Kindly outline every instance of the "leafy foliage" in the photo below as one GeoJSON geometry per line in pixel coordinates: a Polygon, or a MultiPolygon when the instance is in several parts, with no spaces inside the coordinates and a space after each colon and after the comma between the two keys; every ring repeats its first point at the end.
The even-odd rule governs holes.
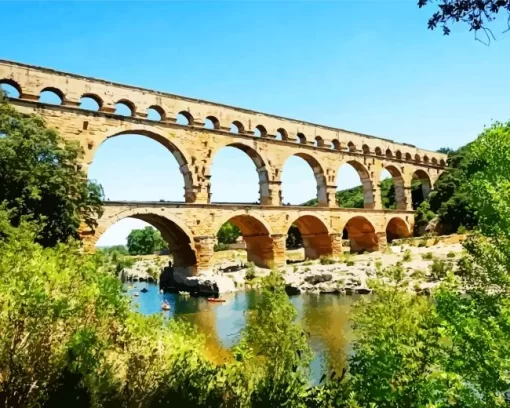
{"type": "Polygon", "coordinates": [[[37,237],[37,241],[46,246],[52,246],[78,236],[78,229],[82,220],[91,227],[95,227],[95,221],[102,213],[103,190],[98,184],[88,181],[85,174],[79,168],[78,164],[82,154],[81,148],[77,142],[70,142],[60,137],[56,131],[47,128],[43,118],[33,115],[24,115],[15,110],[3,97],[0,91],[0,134],[6,135],[0,138],[0,203],[5,202],[8,208],[13,209],[10,220],[17,226],[24,215],[43,220],[44,224],[37,237]]]}
{"type": "Polygon", "coordinates": [[[423,203],[418,207],[415,220],[416,222],[416,230],[419,231],[436,215],[440,218],[442,232],[446,234],[457,232],[461,225],[469,229],[473,229],[478,223],[477,215],[469,201],[468,190],[471,177],[483,163],[474,164],[473,159],[472,144],[469,144],[455,151],[450,151],[448,158],[448,162],[449,168],[439,178],[435,184],[434,189],[423,203]]]}
{"type": "MultiPolygon", "coordinates": [[[[428,29],[434,29],[439,25],[441,26],[445,35],[450,35],[450,24],[460,22],[466,23],[472,31],[478,32],[480,30],[488,30],[486,25],[495,19],[497,14],[501,11],[506,12],[510,14],[510,0],[439,0],[439,11],[435,12],[428,22],[428,29]]],[[[417,5],[421,8],[433,2],[432,0],[419,0],[417,5]]]]}
{"type": "Polygon", "coordinates": [[[242,235],[240,229],[236,226],[230,222],[225,222],[221,227],[217,234],[217,239],[219,244],[230,244],[235,243],[238,238],[242,235]]]}
{"type": "Polygon", "coordinates": [[[143,255],[152,254],[160,250],[164,249],[167,245],[161,236],[160,232],[150,226],[148,226],[142,229],[135,229],[130,232],[127,238],[127,246],[129,254],[134,255],[143,255]]]}

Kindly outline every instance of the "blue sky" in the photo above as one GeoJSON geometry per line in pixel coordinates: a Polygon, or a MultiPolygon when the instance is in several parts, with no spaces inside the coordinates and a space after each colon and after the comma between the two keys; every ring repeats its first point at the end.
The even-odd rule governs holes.
{"type": "MultiPolygon", "coordinates": [[[[0,58],[8,59],[258,110],[376,135],[434,150],[443,146],[458,147],[470,141],[492,120],[508,120],[510,115],[510,33],[502,34],[504,26],[497,21],[492,27],[498,39],[488,47],[476,41],[464,27],[455,27],[450,37],[427,30],[427,19],[435,11],[433,6],[419,10],[414,0],[382,1],[235,2],[161,2],[95,2],[1,2],[2,34],[0,38],[0,58]]],[[[89,177],[103,184],[107,198],[133,200],[183,200],[183,182],[173,157],[157,143],[140,136],[124,136],[107,141],[101,146],[90,169],[89,177]]],[[[212,171],[212,191],[214,201],[256,201],[258,188],[255,167],[245,154],[227,147],[215,156],[212,171]]],[[[300,158],[290,158],[283,171],[283,201],[297,204],[315,196],[316,188],[311,169],[300,158]]],[[[130,229],[142,225],[137,220],[124,220],[109,229],[100,241],[101,245],[122,243],[130,229]]],[[[342,168],[339,189],[359,184],[358,176],[349,168],[342,168]]]]}

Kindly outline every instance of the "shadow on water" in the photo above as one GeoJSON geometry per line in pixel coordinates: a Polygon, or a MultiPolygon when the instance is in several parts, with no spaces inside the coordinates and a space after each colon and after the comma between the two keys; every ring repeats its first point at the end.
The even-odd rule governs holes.
{"type": "MultiPolygon", "coordinates": [[[[230,357],[229,348],[236,344],[246,323],[246,311],[255,308],[257,297],[257,291],[240,292],[224,295],[226,303],[211,303],[202,297],[187,297],[174,293],[160,293],[157,284],[138,282],[126,287],[127,293],[133,300],[133,308],[144,314],[162,313],[170,318],[180,319],[195,325],[207,338],[207,347],[210,359],[220,364],[230,357]],[[170,311],[161,311],[161,304],[164,299],[171,305],[170,311]],[[141,293],[142,288],[146,288],[149,292],[141,293]],[[134,292],[139,292],[138,298],[133,296],[134,292]]],[[[310,343],[315,354],[315,358],[311,364],[312,382],[318,382],[325,367],[330,367],[340,373],[346,362],[346,357],[349,353],[352,340],[352,333],[349,322],[349,316],[353,304],[360,297],[330,294],[323,295],[302,294],[290,298],[296,308],[304,329],[309,335],[310,343]]]]}

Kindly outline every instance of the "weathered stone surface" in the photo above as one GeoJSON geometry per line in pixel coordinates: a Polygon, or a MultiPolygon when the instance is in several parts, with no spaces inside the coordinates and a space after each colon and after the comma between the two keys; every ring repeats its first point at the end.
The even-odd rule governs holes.
{"type": "Polygon", "coordinates": [[[331,281],[332,279],[332,275],[327,273],[319,273],[321,274],[316,274],[308,276],[305,277],[304,280],[309,283],[313,285],[315,285],[319,283],[331,281]]]}

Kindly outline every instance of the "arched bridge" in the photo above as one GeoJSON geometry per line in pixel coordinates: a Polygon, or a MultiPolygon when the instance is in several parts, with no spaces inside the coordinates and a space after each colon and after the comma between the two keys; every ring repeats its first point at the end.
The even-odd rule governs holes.
{"type": "Polygon", "coordinates": [[[387,233],[390,237],[410,235],[413,225],[411,183],[414,178],[421,181],[424,195],[428,194],[446,165],[446,155],[372,136],[239,108],[106,81],[13,62],[0,60],[0,84],[10,85],[17,92],[10,100],[19,111],[42,115],[49,126],[55,128],[67,139],[77,141],[84,150],[82,169],[87,170],[99,146],[107,139],[128,133],[144,135],[160,143],[172,153],[178,162],[184,181],[184,203],[105,203],[106,212],[95,231],[82,230],[86,248],[90,248],[104,230],[116,220],[129,216],[142,219],[159,228],[168,241],[178,263],[189,267],[194,261],[200,270],[207,267],[219,221],[232,220],[242,231],[251,257],[259,264],[280,264],[284,261],[285,235],[294,221],[304,234],[307,254],[312,257],[341,251],[341,236],[346,227],[353,246],[371,250],[385,245],[387,233]],[[226,146],[232,146],[246,153],[256,166],[259,179],[260,205],[211,204],[210,173],[212,161],[217,151],[226,146]],[[312,167],[317,184],[317,208],[283,206],[281,190],[282,168],[290,156],[300,156],[312,167]],[[359,174],[363,186],[364,209],[337,209],[336,197],[338,168],[348,162],[359,174]],[[381,202],[380,175],[386,168],[395,181],[396,210],[383,210],[381,202]],[[54,93],[58,104],[41,103],[40,95],[45,92],[54,93]],[[93,102],[94,107],[85,106],[85,100],[93,102]]]}

